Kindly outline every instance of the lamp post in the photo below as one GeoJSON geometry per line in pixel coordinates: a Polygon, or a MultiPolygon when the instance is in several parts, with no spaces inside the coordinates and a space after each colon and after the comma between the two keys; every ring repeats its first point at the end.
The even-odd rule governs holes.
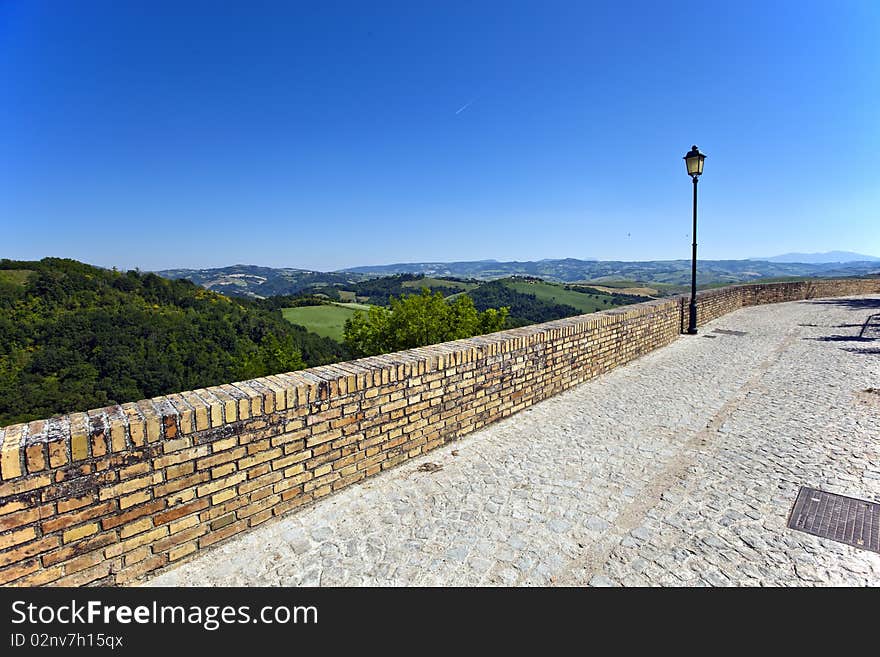
{"type": "Polygon", "coordinates": [[[692,268],[691,294],[689,308],[689,320],[687,333],[692,335],[697,334],[696,284],[697,260],[697,185],[699,177],[703,171],[703,165],[706,155],[700,152],[697,146],[693,145],[691,150],[684,157],[688,175],[692,176],[693,186],[693,221],[692,268]]]}

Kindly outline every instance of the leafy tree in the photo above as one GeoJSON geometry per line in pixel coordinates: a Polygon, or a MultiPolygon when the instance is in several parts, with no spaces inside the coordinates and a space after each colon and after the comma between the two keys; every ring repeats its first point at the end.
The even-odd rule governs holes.
{"type": "Polygon", "coordinates": [[[374,306],[366,313],[358,311],[347,321],[344,330],[344,344],[354,356],[368,356],[469,337],[502,329],[507,318],[508,308],[492,309],[479,313],[476,309],[471,298],[463,294],[449,303],[440,292],[433,293],[424,287],[419,294],[390,299],[390,309],[374,306]]]}

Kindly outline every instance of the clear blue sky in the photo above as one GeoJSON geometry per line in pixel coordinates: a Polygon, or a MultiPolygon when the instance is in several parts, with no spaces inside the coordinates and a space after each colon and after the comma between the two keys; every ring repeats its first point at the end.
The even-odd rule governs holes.
{"type": "Polygon", "coordinates": [[[700,188],[700,256],[715,259],[837,249],[880,254],[880,1],[717,2],[350,2],[0,0],[0,257],[31,259],[54,254],[119,268],[203,267],[240,263],[325,269],[403,261],[580,257],[629,260],[689,258],[691,186],[681,158],[693,142],[709,155],[700,188]]]}

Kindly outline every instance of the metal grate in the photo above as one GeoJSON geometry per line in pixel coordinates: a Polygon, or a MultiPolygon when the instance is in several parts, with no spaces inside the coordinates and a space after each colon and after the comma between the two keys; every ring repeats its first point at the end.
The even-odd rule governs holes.
{"type": "Polygon", "coordinates": [[[856,547],[880,553],[880,503],[872,502],[830,493],[807,487],[801,487],[788,521],[789,528],[856,547]]]}

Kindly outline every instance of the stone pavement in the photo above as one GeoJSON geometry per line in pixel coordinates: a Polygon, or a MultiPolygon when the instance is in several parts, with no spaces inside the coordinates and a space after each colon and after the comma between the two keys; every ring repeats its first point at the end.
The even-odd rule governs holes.
{"type": "Polygon", "coordinates": [[[683,336],[673,344],[451,444],[228,541],[152,578],[151,585],[688,585],[880,585],[880,555],[787,529],[787,518],[801,485],[880,502],[880,394],[864,391],[880,387],[880,314],[878,296],[772,304],[739,310],[702,327],[699,336],[683,336]]]}

